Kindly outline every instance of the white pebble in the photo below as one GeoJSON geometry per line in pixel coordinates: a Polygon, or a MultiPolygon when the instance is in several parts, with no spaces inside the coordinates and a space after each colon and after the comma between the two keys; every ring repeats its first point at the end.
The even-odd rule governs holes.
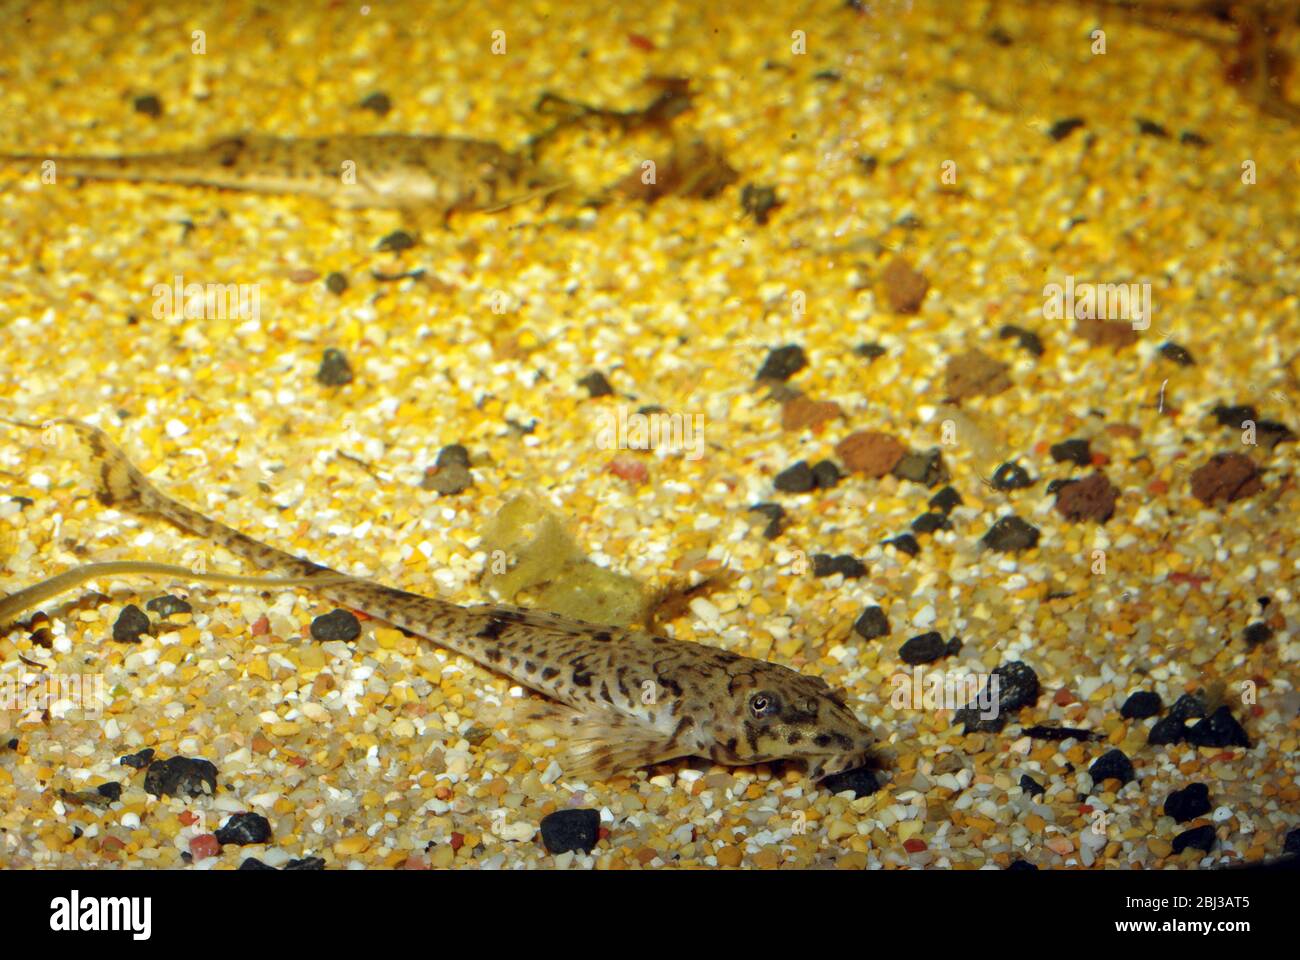
{"type": "Polygon", "coordinates": [[[714,604],[704,597],[696,597],[690,601],[689,607],[696,616],[707,624],[712,624],[717,622],[720,618],[720,612],[714,604]]]}
{"type": "Polygon", "coordinates": [[[278,868],[288,863],[291,858],[288,852],[279,848],[271,847],[266,850],[263,856],[259,858],[268,866],[274,867],[278,868]]]}
{"type": "Polygon", "coordinates": [[[1228,820],[1232,818],[1233,814],[1230,808],[1225,805],[1221,805],[1214,810],[1212,814],[1212,818],[1217,824],[1228,820]]]}
{"type": "Polygon", "coordinates": [[[933,605],[927,605],[917,612],[913,620],[914,627],[922,628],[928,627],[934,623],[936,619],[936,612],[933,605]]]}
{"type": "Polygon", "coordinates": [[[503,840],[518,842],[525,842],[531,840],[536,832],[536,827],[529,823],[522,821],[517,821],[502,825],[497,833],[503,840]]]}
{"type": "Polygon", "coordinates": [[[168,436],[173,439],[178,439],[184,436],[188,433],[188,427],[182,422],[175,419],[170,419],[165,426],[165,431],[168,436]]]}

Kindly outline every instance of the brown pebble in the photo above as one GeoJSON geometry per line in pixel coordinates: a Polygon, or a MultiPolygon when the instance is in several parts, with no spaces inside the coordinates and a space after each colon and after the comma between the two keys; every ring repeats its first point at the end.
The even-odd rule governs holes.
{"type": "Polygon", "coordinates": [[[848,470],[862,473],[871,478],[883,477],[895,467],[907,451],[903,444],[891,435],[876,431],[858,431],[844,438],[836,447],[836,452],[848,470]]]}
{"type": "Polygon", "coordinates": [[[1094,346],[1107,346],[1118,349],[1132,345],[1139,339],[1131,321],[1118,321],[1093,318],[1076,320],[1075,332],[1094,346]]]}
{"type": "Polygon", "coordinates": [[[993,396],[1003,392],[1011,386],[1007,364],[1000,362],[978,350],[972,350],[950,358],[945,368],[945,388],[947,397],[952,400],[960,400],[976,396],[993,396]]]}
{"type": "Polygon", "coordinates": [[[780,864],[780,856],[779,849],[774,845],[769,845],[764,847],[757,853],[753,856],[753,862],[756,867],[763,869],[776,869],[780,864]]]}
{"type": "Polygon", "coordinates": [[[1141,431],[1139,427],[1129,424],[1118,423],[1116,424],[1109,424],[1105,427],[1105,431],[1108,435],[1124,437],[1135,440],[1141,438],[1141,431]]]}
{"type": "Polygon", "coordinates": [[[1221,453],[1214,456],[1205,464],[1193,472],[1191,479],[1193,495],[1204,504],[1210,505],[1220,500],[1230,502],[1252,496],[1263,488],[1255,464],[1245,455],[1238,453],[1221,453]]]}
{"type": "Polygon", "coordinates": [[[719,866],[730,868],[734,868],[739,866],[743,857],[743,852],[739,847],[727,845],[722,847],[716,852],[716,856],[719,866]]]}
{"type": "Polygon", "coordinates": [[[906,258],[896,255],[883,270],[881,276],[886,301],[893,312],[901,314],[913,314],[918,312],[929,288],[929,283],[925,276],[914,268],[906,258]]]}
{"type": "Polygon", "coordinates": [[[782,408],[782,428],[788,431],[797,431],[809,427],[816,431],[827,421],[842,416],[842,408],[833,401],[815,401],[801,395],[786,402],[782,408]]]}
{"type": "Polygon", "coordinates": [[[1080,480],[1066,484],[1058,490],[1055,506],[1058,512],[1071,521],[1094,520],[1104,524],[1113,514],[1119,491],[1102,473],[1098,472],[1080,480]]]}

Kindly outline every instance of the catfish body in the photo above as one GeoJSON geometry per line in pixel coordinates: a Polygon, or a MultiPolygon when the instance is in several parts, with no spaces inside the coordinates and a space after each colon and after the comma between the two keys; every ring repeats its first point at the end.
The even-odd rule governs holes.
{"type": "Polygon", "coordinates": [[[53,163],[54,177],[205,186],[261,193],[311,195],[341,208],[425,208],[443,212],[496,209],[559,189],[563,183],[520,154],[510,152],[490,141],[456,137],[398,134],[294,138],[248,135],[226,138],[197,149],[148,154],[101,156],[2,155],[0,159],[13,163],[53,163]]]}

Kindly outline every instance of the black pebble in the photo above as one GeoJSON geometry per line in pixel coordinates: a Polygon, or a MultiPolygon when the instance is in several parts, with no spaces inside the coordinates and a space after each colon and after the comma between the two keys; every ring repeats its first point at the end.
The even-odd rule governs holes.
{"type": "Polygon", "coordinates": [[[282,871],[301,870],[325,870],[325,862],[323,858],[317,857],[307,857],[309,858],[294,859],[285,864],[282,871]]]}
{"type": "Polygon", "coordinates": [[[1075,438],[1055,444],[1050,447],[1050,454],[1055,462],[1072,462],[1080,466],[1087,466],[1091,464],[1090,444],[1088,440],[1075,438]]]}
{"type": "Polygon", "coordinates": [[[390,99],[384,92],[375,92],[368,95],[360,102],[359,106],[363,109],[370,110],[379,116],[386,116],[391,109],[392,104],[390,99]]]}
{"type": "Polygon", "coordinates": [[[449,496],[461,493],[473,485],[473,476],[467,466],[453,460],[445,465],[426,471],[420,485],[422,489],[435,491],[444,496],[449,496]]]}
{"type": "Polygon", "coordinates": [[[910,525],[912,531],[918,534],[931,534],[938,530],[951,530],[951,525],[944,513],[934,512],[928,512],[918,516],[910,525]]]}
{"type": "Polygon", "coordinates": [[[163,619],[179,614],[192,612],[192,606],[185,599],[168,595],[163,595],[146,602],[146,608],[157,613],[163,619]]]}
{"type": "Polygon", "coordinates": [[[879,780],[874,770],[864,766],[825,777],[820,781],[820,785],[834,795],[849,790],[853,791],[856,798],[869,796],[876,792],[880,786],[879,780]]]}
{"type": "Polygon", "coordinates": [[[946,486],[931,497],[927,504],[933,509],[941,512],[946,515],[963,502],[959,493],[951,486],[946,486]]]}
{"type": "Polygon", "coordinates": [[[1036,357],[1042,356],[1044,349],[1040,337],[1035,333],[1015,325],[1008,324],[1002,326],[997,333],[1001,339],[1015,338],[1022,349],[1036,357]]]}
{"type": "MultiPolygon", "coordinates": [[[[1022,661],[1013,661],[998,666],[991,672],[998,680],[996,713],[991,717],[980,716],[983,710],[977,702],[957,710],[953,723],[964,723],[964,732],[1001,732],[1011,714],[1036,702],[1040,692],[1040,682],[1034,670],[1022,661]]],[[[980,699],[985,699],[982,691],[980,699]]]]}
{"type": "Polygon", "coordinates": [[[755,380],[773,380],[786,381],[794,374],[805,367],[807,363],[806,356],[801,346],[791,344],[774,349],[769,352],[756,376],[755,380]]]}
{"type": "Polygon", "coordinates": [[[1061,489],[1079,481],[1071,479],[1054,479],[1048,483],[1045,491],[1047,495],[1056,495],[1061,489]]]}
{"type": "Polygon", "coordinates": [[[578,380],[578,385],[586,388],[590,396],[594,398],[612,395],[614,391],[605,375],[599,371],[594,371],[578,380]]]}
{"type": "Polygon", "coordinates": [[[347,610],[337,609],[327,614],[314,618],[310,626],[311,637],[318,641],[331,641],[340,640],[346,642],[352,642],[358,638],[361,631],[360,622],[354,614],[347,610]]]}
{"type": "Polygon", "coordinates": [[[123,756],[118,761],[119,765],[130,767],[136,769],[143,769],[149,766],[153,759],[155,752],[153,748],[145,748],[137,753],[123,756]]]}
{"type": "Polygon", "coordinates": [[[789,493],[802,493],[810,491],[815,487],[816,481],[814,473],[805,460],[801,460],[776,475],[774,479],[774,486],[779,491],[789,493]]]}
{"type": "Polygon", "coordinates": [[[1031,487],[1034,482],[1026,470],[1015,462],[1006,462],[999,466],[992,476],[991,483],[994,488],[1001,491],[1031,487]]]}
{"type": "Polygon", "coordinates": [[[1258,414],[1256,408],[1250,405],[1227,405],[1219,404],[1211,412],[1221,426],[1229,427],[1235,429],[1241,429],[1243,421],[1248,420],[1258,422],[1258,414]]]}
{"type": "Polygon", "coordinates": [[[1290,854],[1300,855],[1300,828],[1291,830],[1287,833],[1284,842],[1283,853],[1290,854]]]}
{"type": "Polygon", "coordinates": [[[470,466],[470,460],[467,448],[460,444],[451,444],[441,448],[434,463],[439,469],[455,465],[466,467],[470,466]]]}
{"type": "Polygon", "coordinates": [[[1183,789],[1170,793],[1164,804],[1164,813],[1172,818],[1178,823],[1183,823],[1208,813],[1211,809],[1208,788],[1204,783],[1193,783],[1183,789]]]}
{"type": "Polygon", "coordinates": [[[1057,142],[1062,141],[1078,128],[1084,127],[1087,121],[1078,117],[1071,117],[1055,121],[1047,131],[1047,135],[1057,142]]]}
{"type": "Polygon", "coordinates": [[[853,630],[866,640],[870,640],[889,635],[889,626],[887,618],[882,608],[878,606],[870,606],[865,609],[853,626],[853,630]]]}
{"type": "Polygon", "coordinates": [[[1181,143],[1199,148],[1208,146],[1208,140],[1199,134],[1193,131],[1185,131],[1180,132],[1179,139],[1181,143]]]}
{"type": "Polygon", "coordinates": [[[401,230],[397,230],[381,238],[376,247],[377,251],[398,252],[413,248],[416,244],[416,239],[406,232],[401,230]]]}
{"type": "Polygon", "coordinates": [[[340,296],[348,289],[349,283],[347,278],[343,273],[335,271],[327,275],[325,279],[325,285],[328,291],[336,296],[340,296]]]}
{"type": "Polygon", "coordinates": [[[1152,745],[1166,745],[1184,742],[1187,736],[1186,724],[1182,720],[1174,716],[1170,715],[1159,719],[1151,728],[1148,737],[1148,743],[1152,745]]]}
{"type": "Polygon", "coordinates": [[[741,190],[740,203],[743,211],[753,216],[755,221],[759,226],[767,225],[770,212],[781,205],[781,201],[777,198],[775,188],[767,186],[761,186],[753,184],[747,184],[741,190]]]}
{"type": "Polygon", "coordinates": [[[842,474],[837,465],[832,461],[825,459],[813,465],[812,472],[815,485],[818,489],[831,489],[842,479],[842,474]]]}
{"type": "Polygon", "coordinates": [[[248,857],[242,861],[238,869],[241,870],[262,870],[275,872],[275,868],[271,867],[254,857],[248,857]]]}
{"type": "Polygon", "coordinates": [[[757,512],[768,518],[768,524],[763,533],[764,537],[768,539],[774,539],[781,533],[784,524],[785,510],[781,505],[769,502],[762,502],[749,507],[749,512],[757,512]]]}
{"type": "Polygon", "coordinates": [[[1018,784],[1024,792],[1032,796],[1040,796],[1045,795],[1045,787],[1027,775],[1022,775],[1018,784]]]}
{"type": "Polygon", "coordinates": [[[885,541],[884,544],[893,546],[895,549],[912,557],[916,556],[920,553],[921,548],[915,537],[910,532],[885,541]]]}
{"type": "Polygon", "coordinates": [[[891,472],[893,476],[919,483],[927,487],[934,487],[941,483],[946,483],[950,475],[942,459],[942,453],[937,447],[925,452],[908,452],[898,462],[891,472]]]}
{"type": "Polygon", "coordinates": [[[1191,848],[1207,853],[1213,848],[1216,838],[1213,826],[1209,824],[1189,829],[1177,835],[1172,842],[1172,847],[1174,855],[1182,853],[1186,849],[1191,848]]]}
{"type": "Polygon", "coordinates": [[[250,812],[241,812],[231,816],[225,826],[215,831],[215,836],[219,844],[247,845],[268,843],[272,838],[271,827],[267,818],[259,814],[250,812]]]}
{"type": "Polygon", "coordinates": [[[814,577],[828,577],[838,573],[846,579],[862,578],[867,572],[865,565],[855,557],[845,554],[834,556],[826,554],[816,554],[812,556],[814,577]]]}
{"type": "Polygon", "coordinates": [[[156,760],[150,764],[145,775],[144,790],[155,797],[169,796],[194,797],[215,793],[217,784],[217,767],[208,760],[196,758],[175,757],[164,760],[156,760]]]}
{"type": "Polygon", "coordinates": [[[944,641],[940,633],[935,630],[927,633],[910,638],[903,643],[899,651],[899,658],[905,663],[912,665],[918,665],[936,661],[948,653],[948,646],[944,641]]]}
{"type": "Polygon", "coordinates": [[[1105,779],[1117,779],[1123,784],[1135,779],[1135,772],[1131,760],[1119,749],[1112,749],[1101,756],[1090,766],[1089,771],[1095,785],[1100,785],[1105,779]]]}
{"type": "Polygon", "coordinates": [[[1195,365],[1195,361],[1191,354],[1182,346],[1173,342],[1166,342],[1160,346],[1158,353],[1163,357],[1181,366],[1186,366],[1195,365]]]}
{"type": "Polygon", "coordinates": [[[1031,549],[1037,544],[1040,534],[1039,530],[1016,515],[1007,515],[996,521],[982,539],[983,544],[990,549],[999,552],[1009,552],[1025,549],[1031,549]]]}
{"type": "Polygon", "coordinates": [[[124,607],[112,628],[112,638],[115,642],[128,643],[139,643],[141,636],[149,633],[151,625],[148,617],[136,605],[132,604],[124,607]]]}
{"type": "Polygon", "coordinates": [[[880,344],[875,342],[865,342],[855,347],[853,352],[857,355],[866,359],[873,360],[886,354],[886,348],[880,344]]]}
{"type": "Polygon", "coordinates": [[[1168,131],[1161,125],[1151,120],[1144,118],[1138,118],[1136,121],[1138,130],[1140,134],[1161,138],[1168,138],[1168,131]]]}
{"type": "Polygon", "coordinates": [[[590,852],[598,842],[600,819],[598,811],[591,809],[566,809],[550,813],[541,820],[540,827],[543,842],[548,852],[554,855],[572,851],[590,852]]]}
{"type": "Polygon", "coordinates": [[[1097,731],[1081,728],[1058,726],[1034,725],[1022,729],[1021,734],[1036,739],[1041,739],[1051,741],[1062,741],[1070,739],[1076,739],[1084,741],[1091,741],[1101,739],[1103,734],[1097,731]]]}
{"type": "Polygon", "coordinates": [[[1280,443],[1296,440],[1296,434],[1282,422],[1265,419],[1257,422],[1256,426],[1257,442],[1266,448],[1271,449],[1280,443]]]}
{"type": "Polygon", "coordinates": [[[340,351],[334,348],[328,348],[324,352],[321,364],[315,378],[322,384],[328,386],[342,386],[353,381],[353,373],[345,355],[340,351]]]}
{"type": "Polygon", "coordinates": [[[1182,721],[1206,716],[1206,706],[1203,699],[1200,695],[1187,693],[1179,697],[1170,708],[1168,715],[1182,721]]]}
{"type": "Polygon", "coordinates": [[[97,793],[106,798],[111,802],[116,802],[121,799],[122,789],[122,784],[118,782],[107,782],[99,785],[96,789],[97,793]]]}
{"type": "Polygon", "coordinates": [[[1243,638],[1248,648],[1252,648],[1273,638],[1274,630],[1266,623],[1259,620],[1248,625],[1243,634],[1243,638]]]}
{"type": "Polygon", "coordinates": [[[160,98],[153,94],[147,94],[134,98],[133,105],[135,111],[139,113],[155,119],[162,115],[163,107],[160,98]]]}
{"type": "Polygon", "coordinates": [[[1010,864],[1007,868],[1007,872],[1037,872],[1039,868],[1035,865],[1022,859],[1018,859],[1010,864]]]}
{"type": "Polygon", "coordinates": [[[1150,691],[1136,691],[1127,698],[1120,710],[1122,717],[1126,719],[1141,719],[1158,715],[1163,703],[1159,695],[1150,691]]]}
{"type": "Polygon", "coordinates": [[[1247,734],[1240,724],[1234,717],[1227,706],[1221,706],[1209,716],[1197,721],[1187,732],[1188,741],[1198,746],[1215,747],[1223,747],[1236,746],[1248,748],[1250,744],[1247,734]]]}

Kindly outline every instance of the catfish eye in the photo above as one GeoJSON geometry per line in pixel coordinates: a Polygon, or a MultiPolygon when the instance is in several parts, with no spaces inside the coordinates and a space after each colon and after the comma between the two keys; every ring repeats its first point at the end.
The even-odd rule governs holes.
{"type": "Polygon", "coordinates": [[[759,720],[777,714],[780,708],[779,698],[773,693],[766,691],[761,691],[752,695],[749,701],[749,708],[752,715],[759,720]]]}

